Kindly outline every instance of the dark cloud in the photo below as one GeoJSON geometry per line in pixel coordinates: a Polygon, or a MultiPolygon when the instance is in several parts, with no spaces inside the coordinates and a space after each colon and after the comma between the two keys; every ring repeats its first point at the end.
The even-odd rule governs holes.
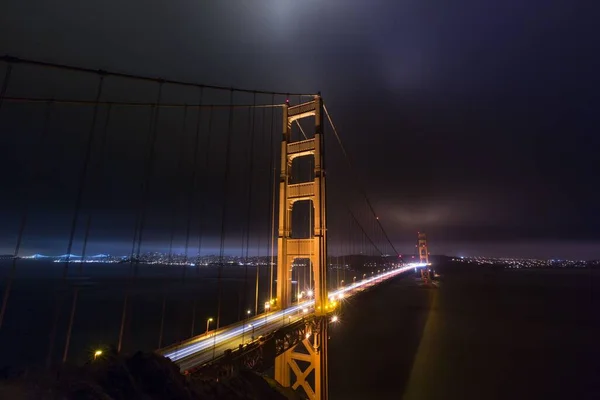
{"type": "MultiPolygon", "coordinates": [[[[33,2],[5,1],[0,8],[0,50],[13,55],[208,83],[301,92],[321,91],[386,228],[402,249],[411,250],[415,230],[429,230],[434,251],[547,256],[576,255],[585,240],[589,257],[600,257],[594,244],[600,235],[597,152],[600,148],[598,106],[598,40],[594,27],[599,7],[588,1],[547,1],[543,3],[512,1],[327,1],[284,2],[276,0],[216,2],[154,1],[138,2],[50,3],[38,0],[33,2]],[[569,240],[583,241],[574,246],[569,240]]],[[[163,153],[163,178],[168,181],[177,162],[163,153]]],[[[111,148],[119,155],[136,153],[113,136],[111,148]]],[[[176,130],[182,120],[174,113],[163,122],[163,130],[176,130]]],[[[197,91],[168,93],[173,98],[196,99],[197,91]]],[[[192,156],[189,152],[184,168],[187,177],[192,156]]],[[[155,88],[145,87],[144,98],[150,98],[155,88]]],[[[160,139],[165,146],[173,143],[164,135],[160,139]]],[[[92,82],[86,84],[87,93],[94,91],[92,82]]],[[[172,204],[174,200],[164,195],[164,204],[172,204]]],[[[218,215],[218,199],[215,195],[214,209],[218,215]]],[[[22,162],[13,155],[12,166],[22,162]]]]}

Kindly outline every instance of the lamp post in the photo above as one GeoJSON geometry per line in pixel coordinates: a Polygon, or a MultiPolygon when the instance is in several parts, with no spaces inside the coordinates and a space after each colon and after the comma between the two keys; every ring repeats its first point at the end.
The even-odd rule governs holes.
{"type": "Polygon", "coordinates": [[[245,327],[246,324],[251,313],[250,309],[249,311],[248,309],[246,313],[246,318],[244,322],[243,323],[242,341],[242,345],[244,343],[245,327]]]}
{"type": "Polygon", "coordinates": [[[206,334],[208,337],[209,329],[209,325],[211,321],[212,323],[213,319],[214,318],[209,318],[207,319],[206,330],[206,334]]]}

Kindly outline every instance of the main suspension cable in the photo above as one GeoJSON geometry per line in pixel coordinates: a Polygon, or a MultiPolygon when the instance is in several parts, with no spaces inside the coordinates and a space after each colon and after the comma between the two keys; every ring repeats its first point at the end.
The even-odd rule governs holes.
{"type": "MultiPolygon", "coordinates": [[[[242,88],[237,88],[214,85],[209,85],[190,82],[139,75],[103,70],[99,70],[88,68],[29,59],[20,58],[9,55],[0,56],[0,61],[6,62],[10,65],[19,63],[65,70],[88,73],[101,73],[107,76],[112,76],[160,83],[160,82],[177,85],[211,89],[251,93],[286,95],[288,93],[262,90],[254,90],[242,88]]],[[[293,95],[300,95],[304,97],[314,97],[315,94],[311,94],[293,93],[293,95]]]]}
{"type": "Polygon", "coordinates": [[[378,225],[384,234],[386,239],[397,256],[399,253],[394,246],[382,225],[371,203],[363,186],[360,184],[358,176],[351,161],[349,156],[344,147],[340,137],[325,104],[324,103],[323,108],[339,145],[343,154],[347,161],[352,172],[354,173],[357,185],[359,190],[364,197],[370,210],[378,225]]]}

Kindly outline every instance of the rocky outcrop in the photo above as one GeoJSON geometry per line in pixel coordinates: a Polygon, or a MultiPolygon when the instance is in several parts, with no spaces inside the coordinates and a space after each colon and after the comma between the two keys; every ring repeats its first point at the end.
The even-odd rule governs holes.
{"type": "Polygon", "coordinates": [[[292,390],[282,388],[275,382],[251,371],[240,371],[236,376],[218,381],[203,381],[183,376],[176,365],[169,360],[153,353],[139,353],[129,357],[110,356],[78,368],[63,368],[59,370],[8,378],[0,380],[0,398],[13,400],[30,399],[75,399],[98,400],[133,400],[137,399],[152,400],[215,400],[219,399],[272,400],[300,399],[292,390]]]}

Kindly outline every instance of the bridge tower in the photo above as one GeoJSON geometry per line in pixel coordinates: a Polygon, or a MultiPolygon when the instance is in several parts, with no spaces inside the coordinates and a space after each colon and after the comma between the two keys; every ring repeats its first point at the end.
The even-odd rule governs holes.
{"type": "Polygon", "coordinates": [[[291,306],[292,294],[292,264],[295,259],[302,258],[310,260],[314,278],[314,291],[316,322],[311,334],[295,346],[287,350],[275,359],[275,378],[282,386],[297,389],[301,387],[310,399],[324,400],[328,397],[327,374],[327,318],[328,298],[326,276],[327,278],[325,177],[324,162],[323,105],[321,96],[315,96],[312,101],[293,106],[283,105],[283,134],[281,146],[281,163],[277,271],[277,307],[284,309],[291,306]],[[312,203],[314,219],[314,227],[308,238],[292,238],[292,211],[295,202],[306,200],[312,203]],[[312,181],[292,184],[290,180],[292,163],[295,158],[308,156],[314,157],[314,177],[312,181]],[[315,116],[315,137],[299,141],[291,142],[291,125],[294,121],[315,116]]]}
{"type": "MultiPolygon", "coordinates": [[[[418,232],[418,240],[419,262],[422,263],[429,264],[429,254],[426,235],[425,233],[418,232]]],[[[431,283],[431,275],[429,266],[421,267],[421,277],[424,283],[428,284],[431,283]]]]}

